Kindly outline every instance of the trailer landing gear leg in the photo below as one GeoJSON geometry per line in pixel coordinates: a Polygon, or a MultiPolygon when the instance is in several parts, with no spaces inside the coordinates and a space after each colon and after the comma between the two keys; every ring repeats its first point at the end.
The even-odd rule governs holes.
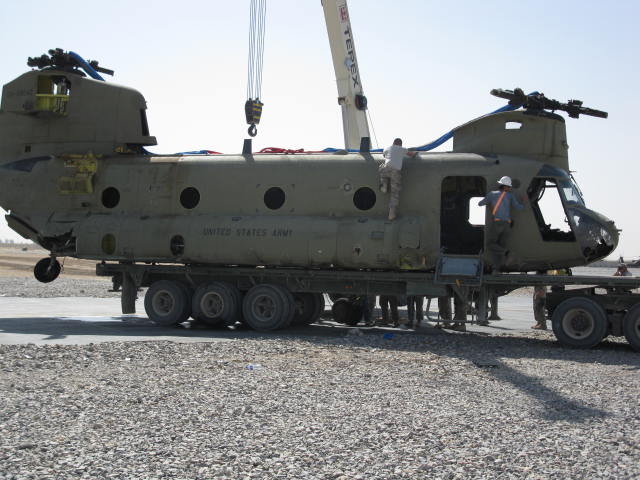
{"type": "Polygon", "coordinates": [[[123,314],[131,314],[136,313],[137,286],[134,281],[132,276],[127,272],[123,272],[122,275],[121,298],[121,308],[123,314]]]}

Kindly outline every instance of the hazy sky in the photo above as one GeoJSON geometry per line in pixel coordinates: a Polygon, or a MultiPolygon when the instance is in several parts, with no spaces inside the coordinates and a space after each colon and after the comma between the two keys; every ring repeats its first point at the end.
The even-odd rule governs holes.
{"type": "MultiPolygon", "coordinates": [[[[385,146],[400,135],[408,146],[423,144],[460,124],[503,105],[504,101],[488,95],[491,88],[538,90],[557,100],[582,99],[586,106],[610,112],[607,120],[588,117],[567,120],[570,163],[588,206],[612,218],[623,231],[616,255],[640,257],[640,229],[636,217],[640,165],[633,145],[640,107],[639,89],[640,30],[636,25],[640,12],[639,1],[468,1],[397,0],[393,2],[348,0],[360,70],[378,146],[385,146]]],[[[147,99],[150,132],[159,140],[153,151],[161,154],[203,148],[228,153],[239,153],[246,131],[243,108],[246,97],[249,12],[249,0],[111,1],[107,2],[22,0],[0,4],[0,44],[4,46],[0,68],[0,83],[6,83],[27,70],[26,59],[56,47],[71,50],[117,72],[109,80],[139,89],[147,99]]],[[[344,145],[332,63],[320,0],[272,0],[268,2],[262,98],[265,106],[253,148],[283,147],[313,150],[344,145]]],[[[1,221],[0,238],[19,238],[1,221]]],[[[450,142],[439,149],[450,150],[450,142]]]]}

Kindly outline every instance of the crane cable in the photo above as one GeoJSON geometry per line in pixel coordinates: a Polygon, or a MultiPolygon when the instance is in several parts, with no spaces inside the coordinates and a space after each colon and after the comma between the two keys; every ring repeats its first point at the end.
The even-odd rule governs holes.
{"type": "Polygon", "coordinates": [[[245,105],[245,112],[247,124],[249,124],[248,134],[253,138],[257,133],[256,125],[260,122],[263,104],[260,100],[261,94],[265,30],[266,8],[266,0],[251,0],[250,7],[249,52],[248,67],[247,98],[245,105]]]}

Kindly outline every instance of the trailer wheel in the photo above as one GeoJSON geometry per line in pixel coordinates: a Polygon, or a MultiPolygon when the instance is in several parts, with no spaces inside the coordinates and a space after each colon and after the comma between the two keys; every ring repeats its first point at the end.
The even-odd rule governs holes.
{"type": "Polygon", "coordinates": [[[293,294],[296,306],[294,316],[292,321],[292,325],[309,325],[317,320],[318,317],[321,312],[320,307],[324,307],[324,298],[318,298],[321,294],[305,292],[297,292],[293,294]]]}
{"type": "Polygon", "coordinates": [[[332,306],[332,312],[334,321],[351,326],[356,326],[362,318],[363,314],[363,306],[359,303],[350,298],[342,298],[335,300],[332,306]]]}
{"type": "Polygon", "coordinates": [[[311,293],[314,299],[314,309],[310,319],[307,325],[317,322],[325,309],[325,296],[321,293],[311,293]]]}
{"type": "Polygon", "coordinates": [[[329,293],[327,294],[330,300],[335,303],[338,300],[342,298],[345,298],[343,294],[337,293],[329,293]]]}
{"type": "Polygon", "coordinates": [[[623,320],[623,327],[624,335],[628,342],[635,350],[640,351],[640,303],[630,308],[623,320]]]}
{"type": "Polygon", "coordinates": [[[575,297],[565,300],[558,305],[554,311],[552,318],[552,325],[554,333],[559,341],[563,344],[568,346],[580,348],[590,348],[598,344],[606,336],[608,328],[606,313],[600,305],[594,301],[588,298],[575,297]]]}
{"type": "Polygon", "coordinates": [[[289,313],[284,321],[278,328],[283,328],[287,327],[291,325],[295,314],[296,309],[296,305],[294,297],[290,290],[283,286],[279,285],[269,285],[273,288],[277,290],[282,297],[289,309],[289,313]]]}
{"type": "Polygon", "coordinates": [[[191,312],[191,307],[187,287],[173,281],[161,280],[153,283],[146,292],[144,303],[146,313],[150,320],[161,326],[171,326],[186,321],[191,312]]]}
{"type": "Polygon", "coordinates": [[[192,309],[194,318],[211,326],[219,325],[222,322],[229,322],[236,319],[239,306],[235,296],[227,285],[221,282],[213,282],[211,283],[202,285],[197,288],[192,301],[192,309]]]}
{"type": "Polygon", "coordinates": [[[252,328],[259,331],[272,331],[287,325],[290,320],[293,301],[291,304],[281,289],[274,285],[264,284],[259,284],[251,288],[244,297],[242,309],[245,322],[252,328]]]}
{"type": "Polygon", "coordinates": [[[352,302],[351,303],[349,315],[347,319],[346,324],[350,326],[355,326],[359,323],[363,316],[363,306],[352,302]]]}

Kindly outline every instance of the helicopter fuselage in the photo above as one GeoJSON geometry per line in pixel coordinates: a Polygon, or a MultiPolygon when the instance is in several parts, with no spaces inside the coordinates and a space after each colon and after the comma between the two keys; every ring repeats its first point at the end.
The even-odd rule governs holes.
{"type": "Polygon", "coordinates": [[[368,152],[352,153],[209,155],[152,155],[143,146],[156,144],[146,125],[144,97],[132,89],[54,70],[29,72],[4,87],[0,120],[0,206],[9,212],[6,220],[15,231],[57,254],[99,260],[199,264],[288,266],[318,268],[433,270],[440,253],[480,255],[487,251],[485,225],[491,216],[472,217],[474,208],[502,175],[513,177],[516,197],[526,197],[524,210],[513,212],[513,226],[504,270],[527,271],[580,266],[609,255],[617,245],[618,233],[613,222],[588,208],[569,174],[564,119],[554,114],[532,115],[521,111],[490,115],[460,127],[455,133],[453,153],[422,153],[404,162],[401,198],[396,221],[387,220],[388,195],[378,189],[378,169],[382,155],[368,152]],[[546,201],[554,195],[560,224],[551,223],[546,201]],[[63,83],[63,94],[51,90],[63,83]]]}

